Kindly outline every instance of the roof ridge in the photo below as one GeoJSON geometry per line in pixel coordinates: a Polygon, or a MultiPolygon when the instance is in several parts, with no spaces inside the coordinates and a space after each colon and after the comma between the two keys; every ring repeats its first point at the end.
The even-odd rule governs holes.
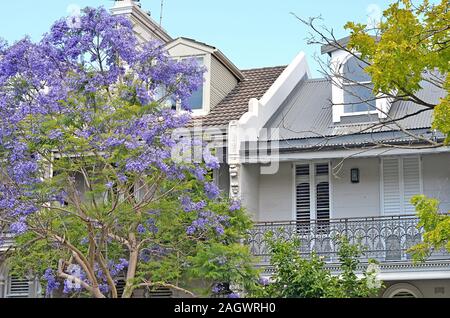
{"type": "Polygon", "coordinates": [[[256,71],[263,70],[276,69],[281,68],[285,68],[289,65],[277,65],[279,66],[274,66],[262,67],[246,69],[242,69],[241,72],[245,72],[256,71]]]}

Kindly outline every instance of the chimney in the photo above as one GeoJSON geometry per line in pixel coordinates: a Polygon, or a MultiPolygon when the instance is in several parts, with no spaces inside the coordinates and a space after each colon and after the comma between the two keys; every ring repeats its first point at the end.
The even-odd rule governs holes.
{"type": "Polygon", "coordinates": [[[134,26],[134,30],[140,42],[143,43],[154,40],[158,40],[164,43],[167,43],[173,40],[167,32],[150,17],[150,13],[145,11],[142,9],[140,0],[115,0],[114,8],[111,8],[111,13],[114,15],[123,15],[130,19],[134,26]]]}

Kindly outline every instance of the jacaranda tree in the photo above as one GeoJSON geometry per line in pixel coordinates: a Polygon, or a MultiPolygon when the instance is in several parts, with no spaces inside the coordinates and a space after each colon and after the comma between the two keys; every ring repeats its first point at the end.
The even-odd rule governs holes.
{"type": "Polygon", "coordinates": [[[172,287],[190,293],[194,286],[211,290],[217,283],[234,283],[243,286],[254,275],[248,250],[239,243],[251,223],[238,203],[223,199],[209,172],[219,167],[218,160],[203,142],[186,136],[178,138],[174,131],[186,125],[190,118],[188,98],[203,82],[203,69],[194,60],[176,61],[169,57],[160,43],[153,42],[138,46],[130,21],[124,17],[111,15],[104,9],[85,8],[77,21],[58,20],[37,44],[26,38],[10,46],[0,41],[0,218],[2,231],[14,234],[16,242],[9,252],[11,270],[18,275],[35,275],[41,279],[48,295],[56,288],[74,296],[109,297],[131,297],[136,288],[172,287]],[[118,293],[116,286],[120,278],[126,282],[123,294],[118,293]],[[186,112],[177,112],[167,105],[175,103],[186,112]],[[200,152],[202,161],[185,160],[200,152]]]}

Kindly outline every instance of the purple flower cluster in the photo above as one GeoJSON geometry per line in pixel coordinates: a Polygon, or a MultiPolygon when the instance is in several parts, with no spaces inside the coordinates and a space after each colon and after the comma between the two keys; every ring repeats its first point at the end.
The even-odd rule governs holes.
{"type": "Polygon", "coordinates": [[[203,210],[207,205],[205,201],[203,201],[203,200],[196,203],[192,201],[190,197],[186,196],[183,196],[180,201],[181,201],[183,211],[188,213],[191,212],[197,212],[203,210]]]}
{"type": "Polygon", "coordinates": [[[128,262],[126,259],[121,258],[118,263],[114,264],[112,261],[110,264],[110,272],[113,277],[115,277],[121,273],[127,268],[128,268],[129,263],[128,262]]]}
{"type": "Polygon", "coordinates": [[[236,200],[233,200],[231,203],[230,207],[230,211],[233,212],[241,209],[241,205],[240,201],[236,200]]]}
{"type": "Polygon", "coordinates": [[[263,286],[268,286],[270,283],[269,279],[264,277],[261,277],[259,280],[259,284],[263,286]]]}
{"type": "Polygon", "coordinates": [[[142,235],[149,234],[157,234],[159,231],[158,226],[157,228],[156,222],[154,218],[150,218],[144,223],[146,224],[140,224],[137,226],[137,230],[138,234],[142,235]]]}
{"type": "Polygon", "coordinates": [[[60,284],[57,280],[52,269],[47,269],[44,274],[43,277],[43,278],[47,283],[46,291],[46,295],[49,296],[51,295],[53,291],[59,288],[60,284]]]}
{"type": "MultiPolygon", "coordinates": [[[[63,289],[63,293],[67,294],[81,292],[83,289],[82,285],[77,281],[73,279],[64,279],[63,289]]],[[[88,282],[87,278],[86,280],[86,275],[79,265],[73,264],[71,265],[70,265],[66,272],[67,274],[80,280],[81,281],[88,282]]]]}
{"type": "Polygon", "coordinates": [[[210,211],[206,211],[204,212],[200,212],[197,219],[193,221],[191,225],[187,228],[186,233],[189,235],[193,235],[197,233],[202,233],[208,230],[212,229],[216,234],[220,236],[225,233],[225,227],[228,221],[229,221],[229,217],[216,214],[210,211]]]}
{"type": "Polygon", "coordinates": [[[209,199],[213,200],[219,197],[220,193],[220,191],[216,184],[212,182],[206,182],[204,186],[204,189],[206,194],[209,199]]]}
{"type": "Polygon", "coordinates": [[[19,221],[11,224],[9,229],[11,233],[15,234],[16,235],[20,235],[26,232],[28,228],[28,227],[25,222],[23,222],[19,221]]]}
{"type": "Polygon", "coordinates": [[[211,154],[211,153],[208,148],[205,148],[204,152],[203,153],[203,158],[205,162],[207,169],[214,170],[219,169],[220,167],[219,159],[211,154]]]}

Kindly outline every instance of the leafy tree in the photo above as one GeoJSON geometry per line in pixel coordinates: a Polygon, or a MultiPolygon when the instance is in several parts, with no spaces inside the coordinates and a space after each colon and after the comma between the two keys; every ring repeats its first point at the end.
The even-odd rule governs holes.
{"type": "MultiPolygon", "coordinates": [[[[340,43],[335,37],[332,30],[318,27],[315,22],[317,18],[306,20],[299,19],[313,31],[309,43],[327,45],[348,52],[358,59],[360,65],[371,77],[374,95],[378,98],[390,98],[394,101],[408,101],[419,107],[400,118],[389,117],[364,129],[363,132],[377,131],[387,124],[403,132],[409,137],[415,138],[421,144],[396,145],[374,142],[374,146],[410,148],[435,148],[450,145],[450,97],[448,93],[450,88],[450,5],[448,0],[444,0],[432,2],[425,0],[418,5],[416,1],[400,0],[392,3],[383,13],[381,21],[376,25],[348,22],[344,27],[351,32],[348,44],[340,43]],[[433,112],[433,128],[442,134],[434,134],[431,138],[407,129],[402,124],[403,119],[419,115],[425,112],[433,112]],[[436,101],[424,100],[419,92],[425,84],[431,90],[441,92],[441,97],[436,101]]],[[[425,230],[424,242],[411,250],[418,259],[425,259],[433,248],[449,247],[449,217],[438,213],[438,201],[419,195],[413,200],[421,220],[420,224],[425,230]]],[[[343,78],[332,66],[328,68],[322,64],[323,72],[328,75],[343,78]]]]}
{"type": "Polygon", "coordinates": [[[340,276],[333,275],[326,267],[325,261],[314,252],[308,260],[299,253],[301,244],[299,240],[273,239],[273,234],[269,234],[267,240],[270,249],[271,263],[275,270],[272,281],[262,280],[259,287],[253,296],[260,297],[287,298],[354,298],[376,296],[382,284],[377,279],[377,270],[375,264],[371,263],[361,279],[355,273],[359,264],[359,258],[362,254],[360,245],[351,245],[347,238],[341,238],[339,252],[338,252],[340,267],[342,271],[340,276]]]}
{"type": "Polygon", "coordinates": [[[131,297],[135,288],[153,288],[167,286],[192,294],[193,286],[203,287],[198,293],[209,293],[214,284],[220,282],[234,283],[255,274],[250,265],[249,250],[239,244],[251,222],[238,203],[222,199],[216,185],[212,182],[209,171],[219,167],[218,160],[201,140],[193,139],[182,129],[190,119],[188,100],[192,92],[202,85],[204,70],[193,60],[178,62],[170,59],[160,43],[154,42],[139,46],[129,20],[120,16],[113,16],[103,9],[86,8],[77,23],[67,23],[66,18],[56,22],[39,43],[33,43],[27,38],[9,46],[4,43],[0,45],[0,165],[2,173],[0,187],[0,227],[16,236],[16,246],[8,252],[13,273],[20,275],[36,274],[41,278],[49,295],[57,288],[73,296],[112,297],[131,297]],[[116,285],[121,278],[126,282],[123,296],[119,294],[116,285]],[[170,108],[174,101],[188,112],[178,113],[170,108]]]}
{"type": "Polygon", "coordinates": [[[429,257],[431,252],[435,249],[438,250],[445,249],[450,253],[450,215],[439,213],[439,201],[435,199],[427,197],[423,195],[418,195],[411,200],[416,209],[420,220],[418,226],[423,228],[425,232],[423,236],[423,242],[411,248],[410,251],[413,255],[416,261],[422,261],[429,257]]]}
{"type": "Polygon", "coordinates": [[[378,131],[385,126],[401,131],[418,142],[411,145],[397,145],[374,141],[374,146],[409,148],[432,148],[441,147],[450,143],[450,97],[448,93],[450,86],[449,70],[450,50],[450,38],[449,23],[450,17],[449,2],[445,0],[435,3],[425,0],[417,6],[413,0],[400,0],[394,2],[385,10],[379,23],[374,25],[353,22],[349,22],[344,26],[350,33],[349,41],[339,41],[332,30],[317,24],[320,17],[314,17],[307,20],[296,17],[312,31],[307,43],[324,45],[347,52],[357,60],[356,64],[371,76],[372,86],[359,83],[342,73],[339,65],[318,59],[322,72],[325,76],[333,78],[333,84],[345,90],[361,104],[373,105],[377,99],[389,99],[393,101],[406,101],[415,104],[415,108],[403,116],[395,118],[385,112],[385,119],[363,128],[361,132],[378,131]],[[404,119],[421,114],[426,112],[432,112],[434,116],[433,127],[441,133],[425,136],[410,130],[404,125],[404,119]],[[359,86],[362,90],[373,89],[373,96],[368,97],[356,96],[353,91],[346,88],[341,82],[347,82],[359,86]],[[442,96],[436,100],[424,99],[419,92],[425,85],[442,96]]]}
{"type": "Polygon", "coordinates": [[[450,87],[449,66],[450,54],[450,5],[447,0],[443,0],[436,4],[432,4],[429,0],[424,0],[420,5],[416,5],[410,0],[400,0],[390,5],[383,13],[383,19],[375,29],[371,28],[364,24],[349,22],[345,27],[352,32],[348,46],[348,50],[354,50],[361,53],[360,59],[368,64],[365,70],[371,75],[375,93],[381,92],[402,100],[409,100],[425,108],[421,111],[430,110],[434,111],[434,119],[433,128],[442,132],[446,137],[444,144],[450,144],[450,97],[448,93],[450,87]],[[417,93],[421,88],[424,81],[431,83],[433,87],[447,92],[436,104],[422,99],[417,93]]]}
{"type": "MultiPolygon", "coordinates": [[[[446,137],[442,143],[429,140],[431,148],[450,144],[450,97],[448,93],[450,88],[450,5],[447,0],[443,0],[434,4],[427,0],[423,1],[420,5],[416,5],[410,0],[401,0],[392,4],[383,13],[383,18],[379,25],[374,30],[370,30],[367,25],[355,23],[347,23],[346,28],[352,32],[348,48],[361,53],[361,59],[367,61],[366,71],[371,75],[374,86],[374,92],[381,92],[386,93],[395,92],[395,98],[412,101],[423,108],[416,113],[409,113],[408,117],[426,111],[433,111],[434,117],[433,128],[441,132],[446,137]],[[444,92],[442,97],[436,104],[421,99],[417,92],[421,89],[424,82],[432,85],[432,89],[438,89],[444,92]]],[[[438,213],[439,201],[421,196],[417,196],[411,201],[416,207],[420,220],[419,226],[425,229],[424,241],[411,250],[417,259],[425,259],[433,249],[447,248],[450,252],[450,217],[438,213]]]]}

